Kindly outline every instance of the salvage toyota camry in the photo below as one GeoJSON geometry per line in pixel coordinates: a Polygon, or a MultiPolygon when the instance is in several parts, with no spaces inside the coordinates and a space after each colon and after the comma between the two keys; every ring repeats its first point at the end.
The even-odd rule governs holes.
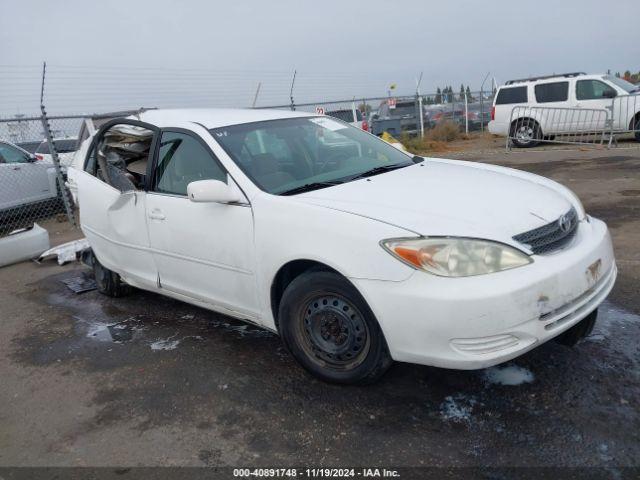
{"type": "Polygon", "coordinates": [[[333,118],[298,112],[259,110],[152,110],[130,118],[109,121],[88,142],[83,170],[71,172],[78,186],[81,226],[93,249],[92,263],[100,292],[119,297],[131,286],[155,292],[250,322],[278,333],[297,361],[318,378],[337,383],[366,383],[379,378],[394,360],[457,369],[483,368],[512,359],[553,338],[571,346],[592,330],[598,307],[613,287],[617,270],[606,224],[586,214],[578,198],[561,184],[521,171],[479,163],[410,156],[372,135],[333,118]]]}

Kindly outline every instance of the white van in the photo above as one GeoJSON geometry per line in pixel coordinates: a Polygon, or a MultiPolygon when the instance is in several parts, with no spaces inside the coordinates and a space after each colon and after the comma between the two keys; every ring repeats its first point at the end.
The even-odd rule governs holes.
{"type": "Polygon", "coordinates": [[[543,138],[561,134],[596,133],[612,127],[606,122],[613,118],[613,131],[636,131],[636,140],[640,141],[640,87],[614,76],[603,74],[587,74],[580,72],[508,81],[497,90],[488,127],[491,133],[503,136],[510,136],[516,147],[529,147],[538,144],[543,138]]]}

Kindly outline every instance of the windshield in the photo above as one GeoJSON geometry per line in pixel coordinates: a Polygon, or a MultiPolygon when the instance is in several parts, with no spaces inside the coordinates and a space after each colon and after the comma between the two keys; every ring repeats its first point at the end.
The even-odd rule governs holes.
{"type": "Polygon", "coordinates": [[[411,157],[385,142],[355,127],[329,117],[302,117],[258,122],[224,127],[211,130],[213,136],[244,172],[260,189],[273,194],[281,194],[314,184],[324,187],[349,181],[366,172],[376,169],[376,173],[381,173],[388,167],[414,165],[411,157]]]}
{"type": "Polygon", "coordinates": [[[628,93],[632,93],[632,92],[640,90],[640,86],[631,83],[621,78],[613,76],[605,76],[604,78],[609,81],[613,83],[619,87],[623,89],[628,93]]]}

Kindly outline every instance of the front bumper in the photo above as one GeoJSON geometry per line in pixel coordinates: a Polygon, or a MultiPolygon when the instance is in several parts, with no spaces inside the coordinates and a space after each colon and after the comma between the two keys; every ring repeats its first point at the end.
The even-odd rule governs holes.
{"type": "Polygon", "coordinates": [[[493,274],[461,278],[438,277],[421,271],[414,272],[410,278],[401,282],[394,282],[360,279],[351,279],[370,305],[382,328],[392,356],[395,360],[455,369],[475,369],[487,367],[512,359],[553,338],[577,323],[595,309],[606,297],[613,287],[617,273],[610,236],[603,221],[591,218],[580,222],[577,234],[571,243],[562,250],[552,254],[534,257],[534,262],[526,266],[493,274]]]}

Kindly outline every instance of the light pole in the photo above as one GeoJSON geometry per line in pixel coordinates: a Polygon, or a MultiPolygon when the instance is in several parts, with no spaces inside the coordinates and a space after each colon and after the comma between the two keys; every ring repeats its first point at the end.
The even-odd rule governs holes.
{"type": "Polygon", "coordinates": [[[482,82],[480,92],[480,100],[481,120],[481,131],[484,132],[484,122],[483,95],[483,91],[484,85],[486,81],[490,74],[488,71],[482,82]]]}

